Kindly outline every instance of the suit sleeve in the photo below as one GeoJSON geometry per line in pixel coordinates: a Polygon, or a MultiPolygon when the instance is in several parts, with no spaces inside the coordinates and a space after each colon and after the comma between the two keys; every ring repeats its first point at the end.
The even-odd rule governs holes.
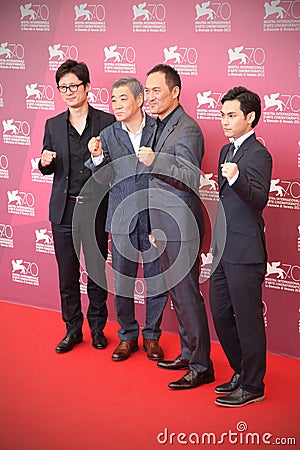
{"type": "Polygon", "coordinates": [[[174,143],[174,149],[170,153],[168,150],[168,137],[166,143],[166,151],[160,152],[156,157],[152,167],[150,167],[151,175],[173,186],[178,189],[186,191],[198,191],[200,176],[200,171],[201,163],[204,152],[204,140],[200,128],[193,124],[174,131],[175,135],[170,137],[174,143]]]}
{"type": "MultiPolygon", "coordinates": [[[[45,126],[42,152],[45,150],[52,150],[53,147],[52,142],[51,135],[49,127],[49,122],[47,119],[45,126]]],[[[54,158],[50,164],[50,165],[44,167],[41,165],[41,161],[40,159],[38,165],[40,172],[44,175],[49,175],[55,172],[55,160],[54,158]]]]}
{"type": "Polygon", "coordinates": [[[262,210],[266,205],[268,201],[272,168],[272,158],[268,151],[263,147],[252,153],[251,158],[250,158],[245,171],[240,172],[239,176],[235,183],[231,187],[241,199],[257,210],[262,210]]]}
{"type": "Polygon", "coordinates": [[[104,185],[110,184],[113,181],[114,177],[113,163],[112,163],[105,138],[101,132],[100,135],[102,145],[102,149],[104,158],[100,165],[94,165],[94,164],[91,158],[84,165],[89,168],[92,172],[94,180],[99,184],[104,185]]]}

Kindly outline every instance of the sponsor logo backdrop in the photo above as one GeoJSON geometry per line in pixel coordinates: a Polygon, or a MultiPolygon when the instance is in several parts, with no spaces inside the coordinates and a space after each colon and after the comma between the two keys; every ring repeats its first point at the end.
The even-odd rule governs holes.
{"type": "MultiPolygon", "coordinates": [[[[97,108],[110,112],[110,89],[114,80],[127,73],[145,81],[146,73],[153,65],[163,62],[175,66],[182,76],[183,88],[181,104],[199,123],[205,136],[206,149],[201,180],[201,194],[207,209],[208,230],[201,256],[201,271],[199,279],[208,310],[208,285],[211,260],[209,218],[213,216],[218,199],[217,162],[220,148],[225,142],[219,121],[222,94],[235,85],[244,85],[261,94],[263,111],[257,134],[273,155],[274,167],[269,202],[265,212],[269,257],[266,280],[263,292],[264,310],[269,352],[300,357],[300,304],[299,300],[300,282],[300,178],[300,94],[299,90],[300,72],[300,0],[206,1],[157,0],[141,3],[130,0],[101,0],[91,3],[81,3],[69,0],[44,0],[27,4],[21,1],[5,2],[1,5],[0,30],[0,233],[1,300],[60,310],[57,273],[51,228],[47,218],[52,177],[42,177],[37,169],[37,162],[40,154],[45,120],[65,109],[54,83],[55,71],[62,62],[69,58],[85,61],[90,68],[92,85],[89,102],[97,108]]],[[[143,324],[145,288],[143,278],[137,280],[135,294],[137,317],[143,324]]],[[[164,314],[163,329],[176,333],[177,324],[171,301],[164,314]]],[[[81,270],[81,287],[83,302],[86,308],[86,272],[83,264],[81,270]]],[[[115,320],[112,295],[109,300],[110,319],[115,320]]],[[[210,317],[212,339],[216,338],[210,317]]]]}

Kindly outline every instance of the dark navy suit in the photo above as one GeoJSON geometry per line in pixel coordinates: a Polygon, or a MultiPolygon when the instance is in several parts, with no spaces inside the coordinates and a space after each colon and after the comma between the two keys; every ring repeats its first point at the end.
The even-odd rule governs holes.
{"type": "MultiPolygon", "coordinates": [[[[148,201],[149,173],[147,168],[139,162],[127,132],[123,130],[121,122],[116,122],[100,134],[104,158],[103,162],[97,166],[93,165],[92,160],[88,166],[94,171],[94,179],[100,183],[110,183],[109,200],[106,227],[106,231],[111,233],[112,243],[112,263],[114,271],[115,295],[115,307],[120,328],[119,333],[120,340],[134,340],[138,338],[139,325],[135,318],[134,297],[135,282],[138,270],[139,250],[142,256],[144,276],[147,286],[145,326],[143,330],[143,338],[148,339],[159,339],[161,332],[160,327],[162,316],[167,300],[167,296],[157,251],[149,242],[149,224],[148,201]]],[[[146,122],[142,132],[140,146],[148,146],[152,139],[155,120],[146,114],[146,122]]]]}
{"type": "Polygon", "coordinates": [[[219,161],[219,193],[220,199],[217,217],[213,235],[212,249],[214,254],[210,284],[210,302],[216,331],[222,346],[233,370],[241,374],[241,386],[247,391],[254,393],[264,392],[264,385],[263,380],[266,368],[266,342],[262,308],[262,284],[265,276],[267,256],[262,212],[268,201],[272,164],[271,155],[252,133],[242,144],[231,161],[238,165],[239,175],[237,180],[230,186],[221,173],[221,165],[225,160],[229,145],[224,146],[221,150],[219,161]]]}

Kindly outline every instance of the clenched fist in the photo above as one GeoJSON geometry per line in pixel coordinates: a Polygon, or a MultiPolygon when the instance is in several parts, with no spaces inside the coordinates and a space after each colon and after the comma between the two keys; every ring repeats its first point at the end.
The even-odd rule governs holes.
{"type": "Polygon", "coordinates": [[[44,168],[45,167],[51,164],[51,163],[56,157],[56,152],[49,150],[45,150],[42,152],[41,159],[41,164],[44,168]]]}
{"type": "Polygon", "coordinates": [[[88,143],[88,148],[92,156],[96,157],[102,155],[102,147],[100,138],[99,136],[97,137],[92,137],[88,143]]]}
{"type": "Polygon", "coordinates": [[[139,161],[145,165],[147,167],[151,166],[155,158],[155,154],[151,148],[149,147],[142,146],[141,148],[140,146],[138,153],[138,157],[139,161]]]}

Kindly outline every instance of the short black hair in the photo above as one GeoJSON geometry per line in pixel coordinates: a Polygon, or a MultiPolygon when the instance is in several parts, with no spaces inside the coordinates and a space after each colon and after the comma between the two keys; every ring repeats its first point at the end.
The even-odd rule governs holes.
{"type": "Polygon", "coordinates": [[[242,86],[238,86],[231,89],[222,97],[221,101],[222,105],[227,101],[238,100],[240,103],[240,108],[243,113],[245,118],[251,111],[255,112],[255,118],[251,125],[253,129],[259,121],[261,114],[261,100],[258,94],[255,93],[242,86]]]}
{"type": "Polygon", "coordinates": [[[150,74],[159,72],[164,73],[165,77],[166,84],[171,92],[175,86],[179,86],[179,93],[178,98],[179,98],[181,90],[181,79],[179,74],[176,69],[169,65],[163,64],[159,64],[155,66],[148,72],[147,71],[147,76],[151,75],[150,74]]]}
{"type": "Polygon", "coordinates": [[[57,85],[59,84],[60,79],[64,76],[69,73],[72,73],[76,75],[81,82],[83,82],[84,86],[86,86],[89,82],[90,84],[90,76],[89,71],[87,65],[83,62],[78,62],[74,60],[70,59],[68,59],[57,69],[55,77],[57,85]]]}

